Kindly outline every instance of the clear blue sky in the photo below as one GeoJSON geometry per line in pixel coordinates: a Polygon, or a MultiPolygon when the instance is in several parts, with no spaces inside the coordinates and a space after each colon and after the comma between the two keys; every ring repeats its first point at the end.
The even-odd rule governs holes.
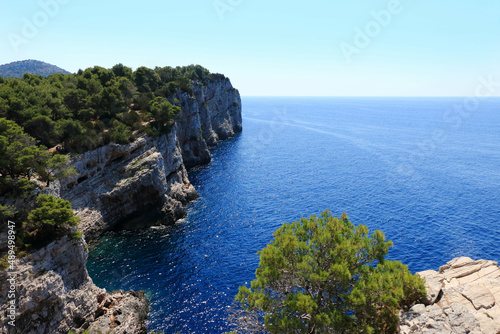
{"type": "Polygon", "coordinates": [[[395,7],[396,0],[312,0],[308,1],[256,0],[154,0],[132,1],[24,0],[20,1],[3,1],[0,5],[1,18],[0,63],[26,59],[37,59],[57,65],[72,72],[95,65],[110,67],[119,62],[131,67],[200,64],[211,71],[226,74],[243,95],[398,96],[441,96],[472,95],[479,83],[478,76],[500,78],[500,0],[469,1],[443,0],[402,0],[395,7]],[[369,45],[359,47],[349,63],[342,51],[341,45],[355,46],[356,28],[363,29],[372,27],[369,45]],[[392,1],[395,9],[388,24],[377,26],[371,13],[389,9],[392,1]],[[64,2],[53,16],[43,14],[40,2],[64,2]],[[23,34],[24,19],[40,26],[36,33],[23,34]],[[11,41],[14,36],[25,38],[16,51],[11,41]]]}

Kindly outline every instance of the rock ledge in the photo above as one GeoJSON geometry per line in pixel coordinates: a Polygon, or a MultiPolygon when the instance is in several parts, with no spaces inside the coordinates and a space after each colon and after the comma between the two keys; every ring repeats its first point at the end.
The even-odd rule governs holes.
{"type": "Polygon", "coordinates": [[[400,312],[400,334],[421,333],[466,333],[477,334],[481,333],[492,334],[500,334],[500,269],[497,262],[484,260],[475,261],[467,257],[460,257],[452,260],[439,268],[439,272],[432,270],[417,273],[424,278],[428,295],[423,304],[414,305],[408,312],[400,312]]]}

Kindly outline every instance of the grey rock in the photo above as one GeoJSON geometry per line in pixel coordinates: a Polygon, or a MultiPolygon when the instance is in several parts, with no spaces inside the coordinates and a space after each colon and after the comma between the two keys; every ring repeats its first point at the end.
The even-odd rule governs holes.
{"type": "Polygon", "coordinates": [[[419,314],[425,311],[425,305],[421,304],[416,304],[418,305],[414,305],[411,309],[410,307],[409,313],[418,314],[419,314]]]}
{"type": "Polygon", "coordinates": [[[127,145],[110,144],[92,151],[86,152],[72,161],[78,175],[63,181],[59,186],[61,197],[70,201],[76,213],[81,219],[80,228],[90,240],[96,238],[105,231],[119,227],[123,222],[128,222],[128,227],[141,225],[146,220],[155,220],[150,217],[159,218],[165,223],[172,223],[184,217],[186,213],[184,206],[199,195],[189,181],[186,167],[209,162],[211,158],[208,147],[241,131],[241,101],[238,91],[232,87],[228,79],[203,84],[193,83],[193,95],[177,92],[171,101],[181,106],[182,112],[178,115],[170,133],[156,138],[142,137],[127,145]]]}
{"type": "Polygon", "coordinates": [[[443,278],[439,274],[438,272],[432,270],[429,270],[419,273],[421,277],[425,277],[425,284],[427,295],[422,302],[426,305],[430,305],[434,304],[437,300],[441,291],[442,287],[442,282],[443,278]]]}
{"type": "Polygon", "coordinates": [[[238,91],[232,87],[229,79],[224,79],[211,82],[207,82],[203,85],[197,84],[193,82],[193,96],[183,92],[178,91],[175,95],[174,99],[178,100],[183,111],[176,121],[178,137],[182,152],[184,163],[187,168],[203,163],[209,162],[211,158],[207,147],[216,145],[219,140],[223,140],[233,136],[237,133],[242,131],[241,99],[238,91]]]}
{"type": "MultiPolygon", "coordinates": [[[[16,300],[17,304],[16,329],[18,333],[36,334],[41,333],[56,333],[67,334],[71,329],[80,330],[96,328],[103,329],[104,318],[99,316],[101,310],[105,310],[102,315],[116,313],[116,320],[112,324],[107,321],[107,329],[101,332],[124,333],[146,333],[145,322],[148,311],[148,302],[143,292],[129,292],[117,291],[107,294],[105,290],[94,285],[85,267],[87,259],[87,245],[83,239],[73,240],[64,237],[56,241],[24,258],[20,259],[16,267],[16,300]],[[111,313],[110,308],[114,307],[111,313]]],[[[7,324],[11,320],[6,317],[7,307],[9,299],[7,295],[8,287],[7,279],[10,274],[6,271],[0,271],[0,333],[6,333],[12,327],[7,324]]],[[[97,332],[90,329],[91,333],[97,332]]]]}
{"type": "MultiPolygon", "coordinates": [[[[17,309],[16,330],[20,333],[66,333],[73,328],[79,328],[82,323],[87,323],[93,319],[94,311],[97,307],[96,296],[105,291],[95,286],[88,275],[85,265],[87,258],[87,247],[84,239],[72,240],[64,237],[18,261],[16,268],[16,295],[17,309]]],[[[10,272],[0,271],[0,301],[1,305],[0,326],[5,330],[10,327],[6,323],[10,320],[5,317],[8,298],[6,280],[10,272]]]]}
{"type": "Polygon", "coordinates": [[[95,318],[88,329],[90,333],[106,333],[110,331],[115,334],[124,334],[129,333],[146,334],[147,330],[145,325],[145,321],[149,311],[148,302],[142,291],[137,292],[131,291],[127,292],[120,290],[108,294],[97,296],[99,305],[95,313],[95,318]]]}

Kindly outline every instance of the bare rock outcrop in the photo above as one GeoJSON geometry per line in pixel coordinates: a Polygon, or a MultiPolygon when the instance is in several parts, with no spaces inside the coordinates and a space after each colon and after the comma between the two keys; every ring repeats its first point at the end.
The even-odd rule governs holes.
{"type": "Polygon", "coordinates": [[[118,290],[107,294],[101,294],[96,297],[99,305],[95,313],[95,319],[88,328],[89,333],[104,333],[111,332],[114,334],[125,334],[129,333],[140,334],[146,334],[147,330],[145,323],[148,313],[148,307],[145,307],[144,301],[146,298],[142,291],[136,292],[132,291],[126,292],[122,290],[118,290]]]}
{"type": "Polygon", "coordinates": [[[417,274],[425,278],[428,295],[423,304],[414,305],[408,312],[400,314],[400,333],[404,334],[415,333],[447,333],[496,334],[500,333],[500,269],[497,262],[484,260],[475,261],[467,257],[460,257],[452,260],[440,268],[438,272],[431,270],[424,271],[417,274]]]}
{"type": "Polygon", "coordinates": [[[33,334],[38,333],[62,333],[67,334],[71,329],[82,330],[94,327],[101,323],[100,304],[99,298],[106,299],[115,299],[116,293],[120,294],[119,305],[118,309],[120,313],[113,326],[109,326],[105,332],[127,333],[142,333],[138,330],[143,328],[145,333],[144,323],[148,310],[148,302],[142,293],[132,293],[114,292],[109,295],[103,290],[94,285],[86,269],[87,253],[87,245],[83,239],[70,240],[66,236],[19,260],[15,268],[15,275],[7,271],[0,271],[0,298],[2,302],[0,308],[0,333],[6,333],[10,330],[19,333],[33,334]],[[7,278],[15,277],[16,313],[15,328],[9,325],[7,294],[9,290],[7,278]]]}
{"type": "Polygon", "coordinates": [[[79,175],[67,180],[61,184],[61,197],[70,201],[75,212],[81,219],[80,228],[88,238],[92,239],[97,237],[105,231],[119,227],[120,223],[126,220],[131,221],[146,214],[156,213],[161,216],[163,221],[167,222],[182,218],[186,214],[183,205],[198,196],[194,188],[189,182],[187,172],[183,164],[182,157],[174,131],[169,134],[156,138],[142,137],[127,145],[110,144],[95,150],[87,152],[72,161],[79,175]]]}
{"type": "Polygon", "coordinates": [[[172,100],[173,101],[177,100],[182,110],[181,114],[176,121],[177,127],[177,134],[182,152],[184,163],[187,168],[197,165],[210,162],[211,159],[208,147],[216,145],[218,141],[226,139],[233,136],[237,133],[242,131],[241,100],[238,90],[233,88],[229,79],[221,79],[223,80],[207,81],[203,85],[192,82],[192,89],[193,95],[178,91],[172,100]]]}

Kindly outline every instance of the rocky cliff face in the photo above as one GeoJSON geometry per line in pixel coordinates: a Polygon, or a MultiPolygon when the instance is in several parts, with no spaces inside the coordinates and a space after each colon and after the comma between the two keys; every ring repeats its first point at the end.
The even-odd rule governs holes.
{"type": "MultiPolygon", "coordinates": [[[[60,183],[56,181],[42,192],[69,200],[76,214],[82,219],[79,228],[88,239],[96,238],[108,229],[120,228],[124,223],[137,226],[145,216],[147,221],[157,217],[164,223],[174,222],[185,215],[184,206],[199,195],[189,181],[186,167],[209,162],[211,158],[208,147],[241,131],[241,101],[238,91],[234,89],[228,78],[204,84],[193,83],[193,95],[178,92],[171,102],[179,104],[182,109],[170,133],[156,138],[142,137],[127,145],[111,144],[86,153],[72,160],[78,175],[60,183]]],[[[146,333],[145,322],[148,311],[148,302],[143,293],[118,291],[108,293],[94,285],[86,270],[87,248],[84,239],[72,240],[65,237],[18,261],[16,282],[17,310],[15,333],[67,333],[72,329],[79,331],[88,329],[90,333],[146,333]]],[[[7,313],[8,272],[0,270],[0,333],[7,333],[9,327],[7,313]]]]}
{"type": "MultiPolygon", "coordinates": [[[[28,334],[43,333],[62,333],[66,334],[72,329],[83,330],[89,328],[104,328],[100,323],[112,322],[108,319],[113,319],[114,327],[107,326],[107,331],[113,329],[118,333],[146,333],[145,322],[148,310],[148,302],[144,295],[132,292],[122,294],[112,311],[109,307],[111,303],[101,305],[104,300],[113,300],[116,293],[106,294],[106,290],[95,287],[86,270],[87,246],[83,239],[71,240],[65,237],[18,261],[16,268],[17,273],[15,277],[17,314],[14,328],[7,324],[10,320],[7,316],[7,303],[3,302],[0,307],[0,332],[24,333],[28,334]]],[[[7,271],[0,271],[0,299],[6,301],[8,288],[7,271]]]]}
{"type": "Polygon", "coordinates": [[[500,334],[500,269],[497,262],[482,260],[475,261],[466,257],[454,259],[441,267],[438,272],[431,270],[418,273],[425,279],[428,295],[424,304],[415,305],[407,313],[400,314],[400,333],[404,334],[415,333],[445,333],[500,334]]]}
{"type": "Polygon", "coordinates": [[[172,222],[182,217],[185,213],[183,205],[198,196],[195,189],[189,182],[186,169],[184,165],[176,132],[172,130],[170,134],[155,138],[143,137],[128,145],[121,145],[111,144],[93,151],[88,152],[75,159],[73,163],[79,175],[61,184],[61,197],[70,201],[77,215],[82,219],[79,227],[89,239],[97,238],[104,231],[119,227],[121,223],[127,220],[132,223],[134,218],[145,217],[147,214],[161,216],[165,222],[172,222]]]}
{"type": "Polygon", "coordinates": [[[143,137],[128,145],[120,145],[112,144],[86,153],[73,160],[78,176],[64,181],[60,188],[60,196],[70,201],[76,213],[82,220],[80,228],[88,238],[95,238],[104,231],[118,227],[125,222],[131,225],[140,225],[140,219],[152,220],[155,216],[165,222],[173,222],[185,215],[184,205],[197,197],[196,191],[189,181],[186,168],[200,164],[208,163],[211,159],[208,147],[214,145],[220,140],[233,136],[242,130],[241,103],[238,91],[233,88],[229,80],[225,79],[204,84],[193,83],[193,96],[179,91],[171,101],[179,104],[182,108],[170,133],[157,138],[143,137]]]}
{"type": "Polygon", "coordinates": [[[217,81],[209,82],[204,85],[196,84],[193,85],[193,97],[186,93],[178,92],[175,97],[179,102],[182,112],[177,122],[178,129],[177,134],[180,145],[185,166],[188,168],[195,165],[210,162],[210,154],[206,146],[214,146],[219,140],[223,140],[233,136],[237,133],[242,131],[241,101],[240,96],[238,91],[232,87],[230,81],[226,79],[217,81]]]}

